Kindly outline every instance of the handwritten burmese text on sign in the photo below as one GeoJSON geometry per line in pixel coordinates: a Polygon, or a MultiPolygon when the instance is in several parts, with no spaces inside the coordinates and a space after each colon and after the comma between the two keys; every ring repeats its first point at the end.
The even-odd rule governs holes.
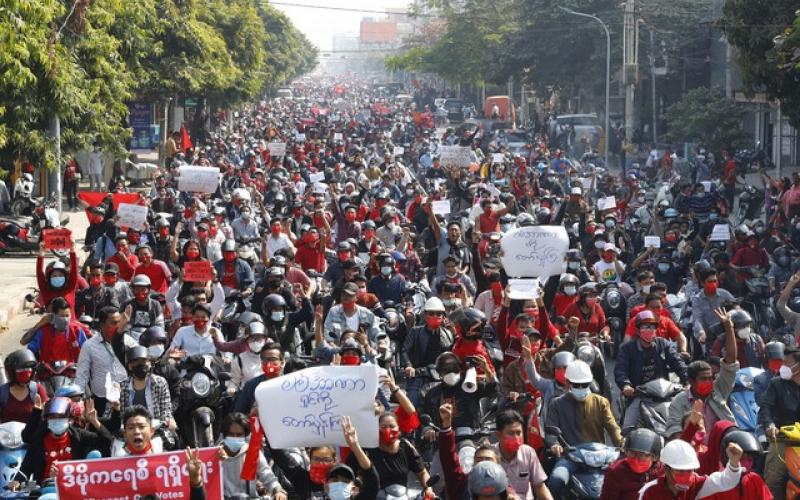
{"type": "Polygon", "coordinates": [[[502,255],[501,261],[508,276],[517,278],[528,277],[550,276],[561,273],[564,256],[569,247],[569,240],[565,226],[534,226],[517,228],[503,235],[501,242],[502,255]]]}

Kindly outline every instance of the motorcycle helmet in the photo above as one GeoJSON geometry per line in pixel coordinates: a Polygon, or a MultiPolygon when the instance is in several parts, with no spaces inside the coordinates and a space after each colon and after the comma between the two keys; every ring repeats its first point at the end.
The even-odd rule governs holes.
{"type": "Polygon", "coordinates": [[[449,351],[445,351],[438,356],[435,361],[435,365],[437,372],[441,375],[444,373],[453,371],[453,369],[461,370],[461,361],[455,354],[449,351]]]}
{"type": "Polygon", "coordinates": [[[549,224],[551,216],[551,212],[549,208],[543,207],[536,211],[536,219],[538,224],[549,224]]]}
{"type": "Polygon", "coordinates": [[[147,347],[154,344],[159,343],[167,343],[167,336],[166,332],[163,327],[156,325],[150,327],[140,336],[139,341],[140,345],[147,347]]]}
{"type": "Polygon", "coordinates": [[[687,442],[680,439],[676,439],[667,443],[664,447],[661,453],[660,460],[663,464],[674,470],[684,471],[697,470],[700,466],[697,455],[692,445],[687,442]]]}
{"type": "MultiPolygon", "coordinates": [[[[591,366],[595,361],[597,355],[597,351],[589,341],[583,340],[576,343],[576,350],[575,354],[577,359],[582,361],[591,366]]],[[[587,332],[579,332],[577,337],[590,336],[587,332]]]]}
{"type": "Polygon", "coordinates": [[[16,369],[33,369],[37,364],[37,360],[33,352],[26,348],[25,348],[14,351],[5,358],[4,363],[7,379],[11,381],[15,380],[16,369]]]}
{"type": "Polygon", "coordinates": [[[749,313],[745,310],[741,309],[735,309],[729,312],[729,317],[733,323],[735,329],[737,330],[752,325],[752,318],[749,313]]]}
{"type": "Polygon", "coordinates": [[[502,495],[506,493],[508,486],[508,481],[506,473],[502,466],[496,463],[489,461],[483,461],[474,466],[468,476],[468,486],[470,494],[474,497],[483,496],[502,495]]]}
{"type": "Polygon", "coordinates": [[[782,342],[778,341],[768,342],[765,346],[765,355],[768,360],[783,360],[785,356],[785,346],[782,342]]]}
{"type": "Polygon", "coordinates": [[[25,172],[27,173],[23,173],[22,176],[23,180],[27,182],[33,182],[33,176],[29,173],[25,172]]]}
{"type": "Polygon", "coordinates": [[[339,349],[340,354],[344,355],[349,352],[354,351],[360,356],[363,355],[363,349],[360,343],[351,337],[342,342],[339,349]]]}
{"type": "Polygon", "coordinates": [[[282,295],[278,294],[269,294],[264,300],[264,308],[267,310],[272,310],[284,308],[286,307],[286,302],[282,295]]]}
{"type": "Polygon", "coordinates": [[[156,221],[156,228],[170,227],[170,223],[167,219],[163,217],[159,217],[156,221]]]}
{"type": "Polygon", "coordinates": [[[68,418],[72,413],[71,409],[72,407],[72,401],[66,397],[54,397],[46,403],[43,414],[44,418],[68,418]]]}
{"type": "Polygon", "coordinates": [[[576,359],[567,365],[566,374],[566,379],[572,384],[587,384],[593,382],[593,376],[590,368],[588,364],[582,360],[576,359]]]}
{"type": "Polygon", "coordinates": [[[658,325],[659,321],[651,310],[643,310],[637,314],[636,319],[636,327],[639,328],[645,324],[651,324],[658,325]]]}
{"type": "Polygon", "coordinates": [[[61,387],[54,393],[54,397],[63,397],[71,399],[74,398],[82,398],[84,395],[84,391],[81,387],[76,384],[68,384],[61,387]]]}
{"type": "MultiPolygon", "coordinates": [[[[263,323],[262,317],[257,313],[249,311],[245,311],[240,314],[238,318],[238,322],[243,325],[246,326],[254,322],[263,323]]],[[[282,299],[284,297],[278,296],[282,299]]]]}
{"type": "Polygon", "coordinates": [[[222,247],[222,252],[235,252],[236,250],[236,241],[232,239],[226,239],[223,244],[222,247]]]}
{"type": "Polygon", "coordinates": [[[130,363],[134,361],[143,359],[145,360],[149,359],[148,352],[147,348],[139,345],[131,347],[127,350],[126,355],[126,363],[130,363]]]}
{"type": "Polygon", "coordinates": [[[376,229],[376,225],[374,221],[371,220],[367,220],[362,223],[361,228],[362,226],[362,230],[367,229],[375,230],[376,229]]]}
{"type": "Polygon", "coordinates": [[[486,317],[483,312],[478,309],[471,307],[457,309],[453,314],[452,320],[456,327],[457,333],[463,335],[472,330],[482,330],[484,325],[486,324],[486,317]]]}
{"type": "Polygon", "coordinates": [[[536,225],[536,222],[533,216],[528,213],[524,212],[519,214],[517,218],[517,225],[520,227],[527,227],[536,225]]]}
{"type": "Polygon", "coordinates": [[[560,276],[559,282],[559,287],[563,290],[564,286],[571,285],[578,286],[580,282],[577,276],[573,274],[569,273],[565,273],[560,276]]]}
{"type": "Polygon", "coordinates": [[[731,426],[722,438],[720,446],[722,463],[727,465],[728,459],[726,451],[727,448],[730,443],[735,443],[741,448],[744,454],[755,455],[759,455],[763,452],[760,444],[754,435],[748,432],[743,431],[731,426]]]}
{"type": "Polygon", "coordinates": [[[424,312],[438,312],[445,313],[446,311],[443,302],[437,297],[431,297],[425,302],[424,307],[424,312]]]}
{"type": "Polygon", "coordinates": [[[140,274],[133,277],[130,287],[144,287],[151,288],[151,279],[146,275],[140,274]]]}
{"type": "Polygon", "coordinates": [[[575,356],[572,352],[566,351],[560,351],[555,354],[551,361],[554,370],[555,369],[566,367],[571,363],[576,360],[575,356]]]}
{"type": "Polygon", "coordinates": [[[625,440],[624,447],[625,451],[633,451],[650,454],[657,459],[662,449],[662,438],[652,430],[644,428],[638,428],[631,431],[627,436],[625,440]]]}
{"type": "Polygon", "coordinates": [[[674,218],[678,218],[679,213],[676,209],[672,208],[667,208],[664,212],[664,217],[668,219],[674,218]]]}

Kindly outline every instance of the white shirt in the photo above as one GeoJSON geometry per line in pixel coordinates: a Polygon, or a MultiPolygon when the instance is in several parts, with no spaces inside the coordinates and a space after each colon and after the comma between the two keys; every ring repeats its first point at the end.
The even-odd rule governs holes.
{"type": "Polygon", "coordinates": [[[271,234],[267,239],[267,246],[268,258],[273,258],[276,252],[285,248],[290,248],[294,251],[294,246],[288,236],[284,233],[280,233],[277,237],[271,234]]]}
{"type": "MultiPolygon", "coordinates": [[[[84,387],[88,384],[93,394],[99,397],[106,397],[106,374],[110,372],[112,382],[121,383],[127,380],[128,376],[127,371],[115,354],[111,345],[104,341],[102,334],[96,333],[82,345],[77,364],[75,383],[80,387],[84,387]]],[[[124,340],[125,347],[129,348],[139,344],[126,334],[124,340]]],[[[120,331],[119,335],[123,335],[120,331]]]]}
{"type": "Polygon", "coordinates": [[[103,163],[102,152],[98,151],[92,151],[89,155],[88,170],[90,174],[101,175],[103,170],[103,163]]]}
{"type": "MultiPolygon", "coordinates": [[[[593,268],[595,271],[598,278],[599,282],[603,283],[608,282],[622,282],[621,277],[617,272],[617,266],[614,262],[608,263],[602,260],[600,260],[594,264],[593,268]]],[[[619,265],[624,271],[624,265],[620,261],[619,265]]]]}
{"type": "Polygon", "coordinates": [[[213,342],[213,338],[210,332],[210,326],[208,326],[205,335],[201,336],[196,331],[194,325],[188,325],[178,329],[169,349],[174,350],[179,348],[186,351],[187,356],[200,355],[213,355],[217,352],[213,342]]]}
{"type": "Polygon", "coordinates": [[[260,354],[252,352],[248,350],[239,354],[231,363],[231,382],[237,389],[241,389],[248,381],[263,373],[262,365],[260,357],[260,354]]]}

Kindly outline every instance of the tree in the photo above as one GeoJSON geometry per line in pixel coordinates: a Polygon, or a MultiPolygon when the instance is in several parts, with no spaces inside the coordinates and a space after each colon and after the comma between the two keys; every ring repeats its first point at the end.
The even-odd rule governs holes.
{"type": "Polygon", "coordinates": [[[726,98],[718,89],[698,88],[688,92],[682,99],[668,108],[665,117],[669,127],[668,140],[676,142],[687,142],[700,143],[715,152],[735,149],[743,145],[746,141],[746,136],[741,127],[741,121],[745,114],[745,110],[737,105],[733,100],[726,98]]]}
{"type": "Polygon", "coordinates": [[[763,91],[771,99],[781,99],[783,112],[795,127],[800,127],[800,87],[797,83],[799,74],[796,65],[785,66],[788,57],[798,45],[796,13],[799,3],[795,0],[726,0],[722,17],[718,22],[718,26],[736,49],[736,60],[740,69],[745,90],[750,94],[763,91]],[[774,39],[780,35],[784,35],[785,42],[779,50],[776,46],[774,39]]]}
{"type": "Polygon", "coordinates": [[[264,44],[267,55],[266,62],[266,73],[263,88],[268,91],[303,74],[312,70],[317,65],[318,50],[292,23],[288,17],[265,1],[260,1],[257,9],[267,35],[264,44]]]}

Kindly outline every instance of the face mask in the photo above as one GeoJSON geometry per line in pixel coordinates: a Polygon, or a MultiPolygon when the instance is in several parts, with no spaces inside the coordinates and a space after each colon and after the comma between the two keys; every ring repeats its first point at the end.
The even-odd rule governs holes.
{"type": "Polygon", "coordinates": [[[22,370],[17,370],[15,373],[15,381],[19,383],[27,384],[32,379],[33,369],[24,369],[22,370]]]}
{"type": "Polygon", "coordinates": [[[752,457],[746,456],[742,456],[740,460],[740,466],[745,468],[747,470],[752,470],[754,461],[752,457]]]}
{"type": "Polygon", "coordinates": [[[661,273],[665,273],[669,271],[670,267],[670,264],[666,263],[659,263],[658,266],[658,268],[661,273]]]}
{"type": "Polygon", "coordinates": [[[234,252],[224,252],[223,254],[223,258],[225,262],[234,262],[236,259],[236,253],[234,252]]]}
{"type": "Polygon", "coordinates": [[[245,212],[241,214],[241,217],[244,222],[249,222],[250,220],[250,213],[246,212],[245,212]]]}
{"type": "Polygon", "coordinates": [[[590,388],[578,388],[572,387],[570,391],[574,398],[579,401],[585,401],[590,393],[590,388]]]}
{"type": "Polygon", "coordinates": [[[599,241],[595,241],[594,246],[596,249],[600,249],[604,248],[606,242],[601,240],[597,240],[599,241]]]}
{"type": "Polygon", "coordinates": [[[48,419],[47,424],[48,429],[52,434],[57,435],[63,435],[67,431],[69,424],[69,420],[66,418],[57,418],[55,419],[48,419]]]}
{"type": "Polygon", "coordinates": [[[612,253],[604,253],[603,255],[603,259],[606,263],[610,263],[612,262],[614,258],[614,254],[612,253]]]}
{"type": "Polygon", "coordinates": [[[148,357],[155,359],[160,358],[163,354],[165,350],[164,344],[156,344],[148,347],[148,357]]]}
{"type": "Polygon", "coordinates": [[[345,312],[349,313],[354,311],[356,306],[356,304],[353,300],[353,302],[343,302],[341,303],[342,307],[345,312]]]}
{"type": "Polygon", "coordinates": [[[615,227],[616,223],[612,220],[609,220],[605,222],[605,224],[606,228],[611,229],[612,229],[615,227]]]}
{"type": "Polygon", "coordinates": [[[117,281],[117,276],[115,275],[111,275],[113,276],[104,276],[104,280],[107,286],[113,287],[115,285],[117,281]]]}
{"type": "Polygon", "coordinates": [[[710,221],[714,221],[718,219],[718,214],[714,213],[710,213],[709,215],[709,219],[710,221]]]}
{"type": "Polygon", "coordinates": [[[626,461],[631,471],[637,474],[641,474],[645,472],[650,469],[652,465],[652,461],[650,459],[646,459],[635,457],[626,457],[626,461]]]}
{"type": "Polygon", "coordinates": [[[796,364],[791,366],[782,365],[779,370],[779,375],[781,379],[786,380],[790,380],[793,376],[793,374],[794,368],[798,365],[796,364]]]}
{"type": "Polygon", "coordinates": [[[341,356],[341,364],[345,366],[356,366],[360,365],[360,360],[361,362],[360,356],[351,354],[341,356]]]}
{"type": "Polygon", "coordinates": [[[675,484],[676,489],[680,491],[687,491],[691,487],[693,480],[694,471],[673,471],[673,476],[675,484]]]}
{"type": "Polygon", "coordinates": [[[134,293],[134,295],[137,301],[141,302],[148,298],[149,293],[146,291],[140,292],[138,291],[134,293]]]}
{"type": "Polygon", "coordinates": [[[737,330],[737,336],[741,339],[746,339],[750,336],[751,332],[751,330],[749,326],[737,330]]]}
{"type": "Polygon", "coordinates": [[[459,373],[446,373],[442,378],[443,382],[447,385],[452,387],[456,385],[459,381],[461,377],[459,373]]]}
{"type": "Polygon", "coordinates": [[[199,257],[200,253],[199,251],[194,249],[191,249],[186,251],[186,257],[191,260],[197,259],[199,257]]]}
{"type": "Polygon", "coordinates": [[[641,287],[641,291],[645,294],[649,294],[651,289],[651,286],[653,285],[645,285],[641,287]]]}
{"type": "Polygon", "coordinates": [[[92,277],[89,282],[90,286],[94,288],[99,288],[103,282],[102,278],[100,277],[92,277]]]}
{"type": "Polygon", "coordinates": [[[381,444],[386,445],[390,445],[399,439],[400,431],[396,429],[385,428],[381,428],[379,431],[379,439],[381,444]]]}
{"type": "Polygon", "coordinates": [[[443,318],[439,316],[434,316],[426,315],[426,323],[427,327],[431,330],[435,330],[439,328],[443,320],[443,318]]]}
{"type": "Polygon", "coordinates": [[[329,497],[333,500],[346,500],[351,498],[351,494],[352,486],[350,483],[340,482],[334,482],[328,483],[329,493],[329,497]]]}
{"type": "Polygon", "coordinates": [[[656,335],[656,330],[654,329],[643,329],[639,331],[639,336],[641,340],[647,343],[649,343],[653,341],[656,335]]]}
{"type": "Polygon", "coordinates": [[[280,322],[283,321],[284,317],[284,312],[282,311],[273,311],[270,316],[271,320],[276,322],[280,322]]]}
{"type": "Polygon", "coordinates": [[[69,318],[58,315],[53,317],[52,322],[53,326],[56,331],[66,331],[69,323],[69,318]]]}
{"type": "Polygon", "coordinates": [[[333,466],[333,464],[317,463],[311,463],[310,468],[310,479],[312,483],[320,485],[325,483],[328,473],[333,466]]]}
{"type": "Polygon", "coordinates": [[[131,370],[131,374],[132,373],[136,379],[142,379],[146,378],[150,370],[149,366],[145,364],[135,365],[131,370]]]}
{"type": "Polygon", "coordinates": [[[169,235],[169,228],[162,228],[158,230],[158,232],[161,238],[167,238],[169,235]]]}
{"type": "Polygon", "coordinates": [[[443,305],[447,308],[455,308],[460,307],[461,303],[461,299],[455,299],[449,298],[451,299],[444,299],[443,301],[443,305]]]}
{"type": "Polygon", "coordinates": [[[244,445],[246,441],[244,437],[229,437],[224,437],[223,443],[227,449],[234,453],[238,453],[244,445]]]}
{"type": "Polygon", "coordinates": [[[572,270],[576,270],[579,268],[580,264],[580,262],[576,261],[569,261],[567,265],[568,269],[572,270]]]}
{"type": "Polygon", "coordinates": [[[565,385],[566,381],[566,367],[559,367],[561,368],[556,368],[554,372],[554,377],[557,382],[562,385],[565,385]]]}
{"type": "Polygon", "coordinates": [[[771,359],[767,361],[768,368],[773,374],[777,374],[779,371],[782,365],[782,360],[778,359],[771,359]]]}
{"type": "Polygon", "coordinates": [[[280,374],[281,367],[280,363],[272,362],[263,362],[262,365],[262,370],[267,378],[272,378],[280,374]]]}
{"type": "Polygon", "coordinates": [[[193,322],[195,329],[199,332],[205,332],[206,327],[208,323],[208,320],[204,319],[200,320],[193,320],[193,322]]]}
{"type": "Polygon", "coordinates": [[[598,299],[597,297],[587,297],[585,301],[585,302],[587,306],[592,307],[597,303],[598,299]]]}
{"type": "Polygon", "coordinates": [[[356,218],[356,214],[352,212],[349,212],[345,215],[345,219],[349,222],[354,222],[356,218]]]}
{"type": "Polygon", "coordinates": [[[507,452],[512,455],[516,454],[519,449],[523,443],[523,439],[522,436],[515,436],[511,437],[506,437],[502,439],[501,445],[503,449],[507,452]]]}
{"type": "Polygon", "coordinates": [[[694,389],[697,394],[701,397],[706,397],[712,393],[713,389],[713,380],[703,380],[702,381],[698,381],[695,385],[694,389]]]}
{"type": "Polygon", "coordinates": [[[523,312],[528,316],[534,319],[538,317],[538,308],[528,307],[523,309],[523,312]]]}
{"type": "Polygon", "coordinates": [[[374,230],[368,229],[369,230],[364,230],[364,238],[368,240],[373,238],[375,234],[374,230]]]}
{"type": "Polygon", "coordinates": [[[251,340],[249,341],[248,342],[248,346],[251,352],[256,353],[260,353],[264,346],[266,342],[263,340],[251,340]]]}
{"type": "Polygon", "coordinates": [[[274,236],[278,236],[281,232],[281,227],[279,226],[275,226],[271,227],[271,232],[274,236]]]}
{"type": "Polygon", "coordinates": [[[390,266],[384,266],[382,267],[381,268],[381,273],[382,275],[387,277],[391,275],[392,273],[393,268],[390,266]]]}
{"type": "Polygon", "coordinates": [[[714,282],[706,282],[708,283],[704,283],[704,290],[707,294],[712,295],[716,293],[718,287],[718,283],[714,282]]]}
{"type": "Polygon", "coordinates": [[[56,288],[60,288],[63,287],[66,281],[66,278],[62,276],[52,276],[49,281],[52,287],[56,288]]]}

